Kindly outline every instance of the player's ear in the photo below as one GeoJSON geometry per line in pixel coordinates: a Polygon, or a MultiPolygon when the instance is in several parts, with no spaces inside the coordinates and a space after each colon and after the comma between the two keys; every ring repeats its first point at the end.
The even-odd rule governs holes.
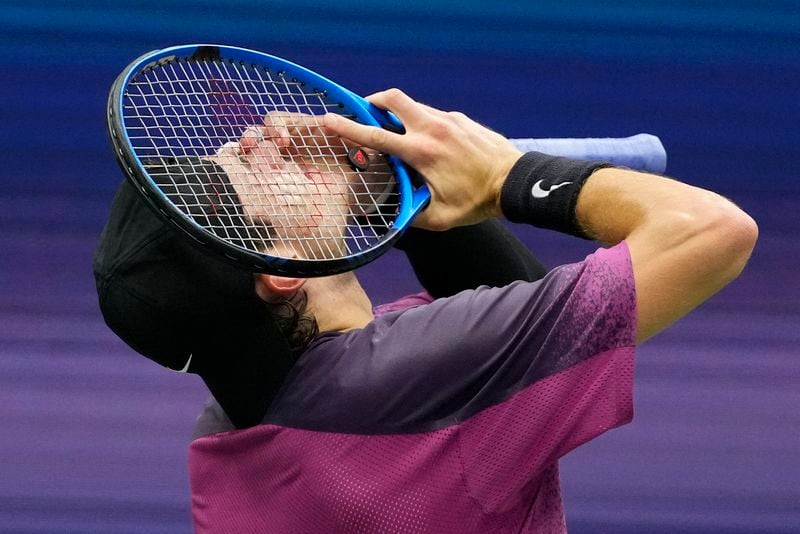
{"type": "Polygon", "coordinates": [[[263,300],[267,302],[273,302],[277,297],[282,298],[288,298],[295,294],[304,284],[307,279],[303,278],[296,278],[279,276],[259,273],[255,275],[255,289],[258,296],[263,300]]]}

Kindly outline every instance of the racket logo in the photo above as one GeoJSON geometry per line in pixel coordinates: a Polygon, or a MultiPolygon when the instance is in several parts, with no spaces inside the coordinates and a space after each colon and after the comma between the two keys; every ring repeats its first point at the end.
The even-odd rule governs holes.
{"type": "Polygon", "coordinates": [[[573,182],[565,182],[551,186],[548,190],[541,187],[543,180],[539,180],[532,186],[531,193],[534,198],[546,198],[553,191],[561,187],[571,184],[573,182]]]}
{"type": "Polygon", "coordinates": [[[359,147],[354,147],[348,151],[347,157],[353,167],[360,171],[366,171],[369,167],[370,163],[369,158],[366,152],[363,148],[359,147]]]}

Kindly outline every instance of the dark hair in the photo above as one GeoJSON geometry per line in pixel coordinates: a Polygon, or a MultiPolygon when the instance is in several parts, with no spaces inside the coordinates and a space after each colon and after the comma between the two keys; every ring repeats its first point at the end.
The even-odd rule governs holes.
{"type": "Polygon", "coordinates": [[[264,304],[272,315],[284,336],[294,356],[298,357],[308,346],[319,333],[319,328],[316,320],[312,314],[307,311],[307,294],[301,289],[291,297],[283,298],[278,301],[264,304]]]}

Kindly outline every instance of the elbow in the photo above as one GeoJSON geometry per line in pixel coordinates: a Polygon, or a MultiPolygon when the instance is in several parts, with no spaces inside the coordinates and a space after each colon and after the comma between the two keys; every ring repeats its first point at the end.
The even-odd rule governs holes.
{"type": "Polygon", "coordinates": [[[758,237],[759,230],[756,222],[750,215],[734,206],[738,213],[730,219],[729,223],[731,227],[729,231],[731,241],[734,252],[733,265],[735,273],[734,277],[740,274],[749,260],[755,247],[758,237]]]}
{"type": "Polygon", "coordinates": [[[720,275],[724,283],[730,282],[740,275],[752,254],[758,238],[758,225],[751,216],[729,201],[720,197],[715,208],[706,212],[705,216],[710,224],[707,226],[712,236],[712,241],[709,250],[709,259],[716,259],[720,269],[720,275]]]}

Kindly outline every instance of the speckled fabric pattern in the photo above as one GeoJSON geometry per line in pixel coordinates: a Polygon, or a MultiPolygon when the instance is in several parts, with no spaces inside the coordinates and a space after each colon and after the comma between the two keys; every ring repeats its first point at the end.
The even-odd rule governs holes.
{"type": "Polygon", "coordinates": [[[406,296],[392,302],[379,305],[375,307],[373,311],[375,316],[379,317],[387,313],[397,311],[401,311],[409,308],[415,306],[427,304],[433,301],[433,298],[425,291],[419,293],[406,296]]]}
{"type": "Polygon", "coordinates": [[[404,302],[412,308],[387,307],[384,314],[362,330],[321,336],[299,360],[260,426],[231,432],[213,409],[207,409],[198,423],[208,435],[196,439],[189,448],[194,522],[197,532],[564,532],[565,524],[558,481],[557,459],[574,448],[631,419],[635,318],[635,296],[629,255],[625,243],[589,256],[585,261],[556,269],[538,283],[514,283],[504,288],[482,288],[424,304],[430,298],[422,294],[404,302]]]}

